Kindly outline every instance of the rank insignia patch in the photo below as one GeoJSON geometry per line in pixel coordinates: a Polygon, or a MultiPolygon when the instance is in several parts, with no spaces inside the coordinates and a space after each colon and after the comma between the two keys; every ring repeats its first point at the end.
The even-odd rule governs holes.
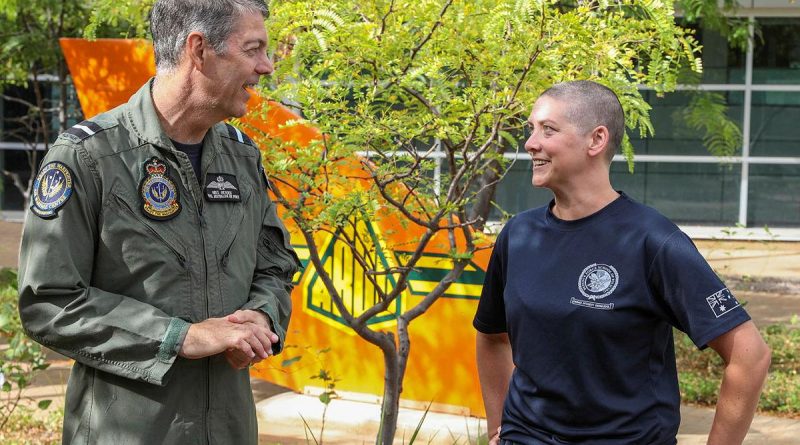
{"type": "Polygon", "coordinates": [[[55,218],[59,209],[66,203],[71,196],[73,191],[73,181],[71,172],[67,166],[60,162],[50,162],[43,167],[34,182],[33,189],[32,203],[30,208],[33,213],[44,219],[55,218]]]}
{"type": "Polygon", "coordinates": [[[206,200],[212,202],[241,202],[241,196],[238,183],[234,175],[221,173],[208,173],[205,182],[204,192],[206,200]]]}
{"type": "Polygon", "coordinates": [[[153,157],[144,164],[144,172],[146,176],[142,180],[139,188],[142,199],[142,212],[149,218],[156,220],[167,220],[172,218],[180,212],[181,207],[179,201],[179,192],[174,182],[169,178],[167,165],[160,159],[153,157]]]}

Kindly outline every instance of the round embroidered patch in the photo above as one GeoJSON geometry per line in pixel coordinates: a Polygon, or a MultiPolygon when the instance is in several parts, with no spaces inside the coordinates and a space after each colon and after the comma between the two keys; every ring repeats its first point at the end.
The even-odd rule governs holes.
{"type": "Polygon", "coordinates": [[[168,167],[164,162],[157,158],[153,157],[145,163],[144,168],[146,175],[140,185],[140,195],[142,198],[142,209],[145,216],[157,220],[165,220],[170,219],[177,215],[181,209],[179,201],[179,192],[175,184],[168,176],[168,167]]]}
{"type": "Polygon", "coordinates": [[[30,208],[33,213],[42,218],[47,219],[56,217],[59,209],[64,206],[73,193],[73,178],[70,170],[65,164],[55,161],[45,165],[37,176],[34,183],[33,188],[30,208]]]}
{"type": "Polygon", "coordinates": [[[611,294],[617,287],[619,280],[619,275],[617,271],[613,266],[605,264],[595,264],[588,265],[582,272],[578,281],[578,287],[580,292],[588,299],[594,301],[604,298],[611,294]]]}

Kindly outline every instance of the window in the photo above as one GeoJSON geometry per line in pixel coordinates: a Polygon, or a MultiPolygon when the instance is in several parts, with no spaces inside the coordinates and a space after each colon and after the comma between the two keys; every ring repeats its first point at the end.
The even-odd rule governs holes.
{"type": "Polygon", "coordinates": [[[661,163],[655,162],[639,163],[635,165],[634,174],[630,174],[626,163],[616,161],[612,166],[611,182],[616,189],[624,191],[630,196],[638,201],[655,208],[674,221],[682,223],[731,226],[735,224],[738,216],[741,168],[734,164],[704,163],[661,163]]]}
{"type": "MultiPolygon", "coordinates": [[[[689,104],[694,93],[689,91],[680,91],[666,94],[662,97],[658,97],[654,91],[642,91],[644,98],[652,107],[650,118],[656,135],[642,139],[637,130],[627,132],[637,155],[651,154],[662,155],[686,155],[705,156],[709,154],[702,141],[703,136],[702,132],[689,128],[681,115],[689,104]]],[[[732,92],[713,92],[723,96],[728,109],[728,116],[742,128],[744,93],[736,91],[732,92]]]]}
{"type": "MultiPolygon", "coordinates": [[[[31,173],[28,161],[28,154],[32,144],[38,143],[41,150],[42,141],[37,139],[36,132],[40,127],[38,116],[26,123],[22,121],[29,112],[29,107],[20,101],[36,103],[36,95],[33,87],[30,83],[29,86],[4,86],[3,95],[11,99],[4,99],[0,95],[0,168],[20,175],[20,179],[26,184],[31,173]]],[[[9,177],[3,174],[0,178],[0,209],[11,210],[24,210],[25,204],[22,195],[9,177]]],[[[40,80],[41,93],[45,99],[45,106],[52,107],[58,102],[60,92],[53,76],[44,76],[40,80]]],[[[67,98],[67,127],[80,121],[82,115],[74,88],[70,84],[66,90],[67,98]]],[[[50,143],[56,139],[60,131],[59,117],[57,113],[50,113],[48,120],[50,143]]],[[[37,157],[40,162],[44,153],[37,157]]]]}
{"type": "MultiPolygon", "coordinates": [[[[752,95],[751,126],[750,130],[751,154],[755,156],[765,156],[796,157],[800,156],[800,131],[797,127],[800,123],[800,92],[768,91],[754,91],[752,95]]],[[[797,72],[798,80],[800,80],[800,71],[797,72]]]]}
{"type": "Polygon", "coordinates": [[[750,169],[750,184],[748,204],[748,220],[751,226],[790,227],[800,227],[800,200],[797,195],[800,190],[800,165],[752,165],[750,169]]]}
{"type": "Polygon", "coordinates": [[[758,18],[760,32],[755,41],[753,56],[753,84],[800,84],[800,18],[758,18]]]}

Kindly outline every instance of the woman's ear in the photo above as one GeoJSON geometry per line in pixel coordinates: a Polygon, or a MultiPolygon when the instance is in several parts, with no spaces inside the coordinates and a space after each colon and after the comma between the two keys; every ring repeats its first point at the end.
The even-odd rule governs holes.
{"type": "Polygon", "coordinates": [[[608,148],[610,140],[610,134],[608,128],[601,125],[592,130],[590,137],[591,137],[590,144],[588,148],[588,154],[593,157],[603,155],[608,148]]]}

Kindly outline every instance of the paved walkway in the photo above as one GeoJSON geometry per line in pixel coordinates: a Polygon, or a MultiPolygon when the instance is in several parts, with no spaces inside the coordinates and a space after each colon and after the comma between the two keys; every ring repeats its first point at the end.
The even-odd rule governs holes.
{"type": "Polygon", "coordinates": [[[14,222],[4,221],[0,219],[0,268],[5,267],[17,267],[20,238],[22,226],[22,222],[14,222]]]}
{"type": "MultiPolygon", "coordinates": [[[[748,311],[759,326],[789,320],[793,314],[800,314],[800,242],[753,242],[702,240],[695,243],[715,270],[725,277],[730,286],[737,288],[737,298],[748,302],[748,311]]],[[[298,445],[307,443],[303,425],[296,422],[299,417],[286,416],[297,411],[304,413],[317,434],[321,425],[314,418],[320,419],[320,403],[311,397],[286,393],[287,389],[254,378],[253,385],[254,398],[260,405],[260,444],[298,445]],[[283,394],[284,405],[277,405],[272,397],[283,394]]],[[[333,444],[373,443],[378,424],[364,423],[363,418],[377,415],[379,407],[375,405],[365,407],[338,402],[331,410],[325,428],[325,443],[333,444]]],[[[759,414],[754,420],[745,445],[781,445],[800,444],[800,419],[786,419],[759,414]]],[[[464,443],[477,433],[476,420],[461,417],[432,415],[426,421],[425,439],[419,443],[437,443],[464,443]]],[[[34,387],[25,394],[34,400],[53,399],[55,404],[63,404],[64,388],[71,362],[54,354],[51,368],[36,379],[34,387]]],[[[713,417],[713,409],[698,407],[683,406],[679,445],[704,445],[713,417]]],[[[17,267],[21,223],[0,220],[0,267],[17,267]]],[[[406,432],[405,442],[422,413],[412,411],[405,416],[412,425],[406,432]]],[[[398,433],[398,443],[402,443],[402,433],[398,433]]],[[[485,423],[480,430],[485,432],[485,423]]]]}

